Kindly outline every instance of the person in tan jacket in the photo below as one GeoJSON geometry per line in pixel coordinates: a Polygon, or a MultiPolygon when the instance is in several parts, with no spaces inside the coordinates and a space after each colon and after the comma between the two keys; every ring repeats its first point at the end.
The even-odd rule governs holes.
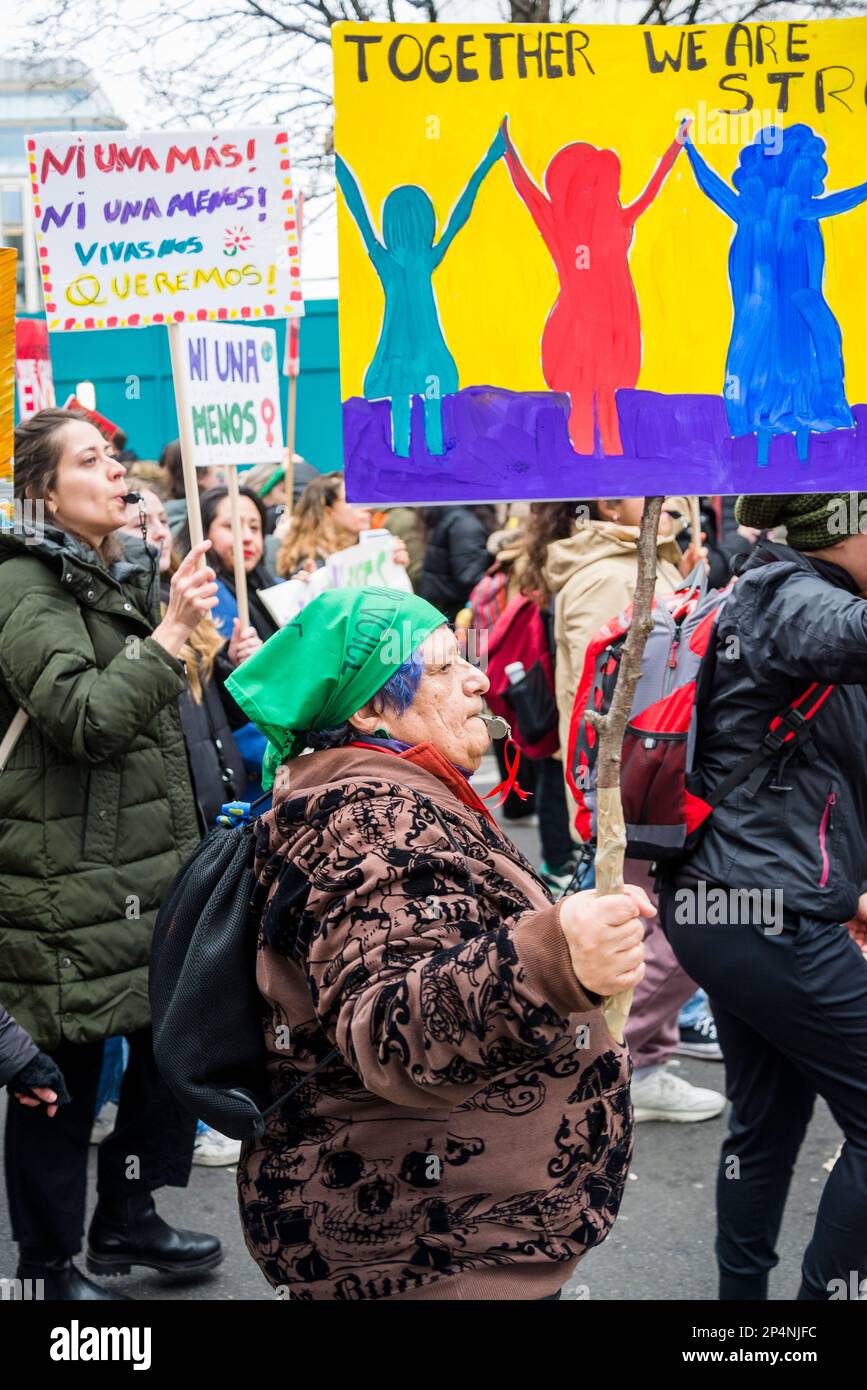
{"type": "MultiPolygon", "coordinates": [[[[632,601],[637,578],[637,548],[644,498],[607,498],[576,503],[576,524],[572,535],[549,544],[542,578],[554,598],[555,690],[560,720],[560,746],[565,765],[573,702],[581,678],[587,646],[601,626],[632,601]]],[[[698,988],[679,965],[661,929],[657,916],[648,924],[645,946],[646,976],[636,991],[626,1032],[635,1071],[632,1091],[636,1120],[699,1121],[717,1116],[724,1108],[724,1097],[715,1091],[690,1085],[666,1068],[679,1041],[678,1012],[698,988]]],[[[666,498],[657,539],[657,595],[672,593],[703,555],[693,542],[682,555],[676,537],[689,506],[685,497],[666,498]]],[[[646,864],[628,859],[625,871],[630,881],[641,884],[652,898],[653,891],[646,864]]],[[[575,802],[567,786],[570,826],[574,835],[575,802]]]]}

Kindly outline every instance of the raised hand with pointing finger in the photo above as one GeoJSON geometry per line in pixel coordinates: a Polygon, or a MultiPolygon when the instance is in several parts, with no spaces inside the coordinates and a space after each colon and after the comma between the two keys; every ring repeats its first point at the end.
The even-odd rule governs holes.
{"type": "Polygon", "coordinates": [[[217,604],[217,587],[215,571],[208,566],[197,568],[197,561],[211,548],[211,540],[206,540],[192,547],[172,577],[165,617],[153,632],[153,639],[174,655],[178,655],[195,627],[217,604]]]}

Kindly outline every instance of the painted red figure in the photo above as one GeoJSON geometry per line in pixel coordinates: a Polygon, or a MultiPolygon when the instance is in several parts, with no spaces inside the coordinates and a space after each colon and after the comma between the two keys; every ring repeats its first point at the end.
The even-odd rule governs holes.
{"type": "Polygon", "coordinates": [[[530,212],[555,263],[560,283],[559,295],[547,319],[542,338],[542,363],[546,384],[554,391],[570,394],[569,435],[577,454],[592,454],[595,442],[594,425],[597,421],[604,453],[622,454],[615,392],[636,386],[641,362],[641,333],[639,308],[627,258],[636,220],[652,202],[674,164],[690,122],[683,123],[674,141],[662,156],[642,194],[626,208],[620,204],[621,163],[616,153],[583,142],[566,145],[553,156],[544,175],[544,194],[526,170],[512,142],[505,117],[502,128],[506,144],[505,157],[514,186],[530,212]]]}

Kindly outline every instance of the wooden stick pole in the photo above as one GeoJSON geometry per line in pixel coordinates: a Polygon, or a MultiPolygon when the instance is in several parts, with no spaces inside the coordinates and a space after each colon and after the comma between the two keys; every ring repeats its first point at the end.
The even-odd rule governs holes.
{"type": "MultiPolygon", "coordinates": [[[[286,471],[284,488],[286,495],[285,517],[291,516],[294,506],[294,460],[296,441],[297,386],[300,373],[300,320],[296,318],[288,321],[286,326],[287,368],[289,377],[288,402],[286,471]]],[[[296,214],[299,256],[301,250],[303,231],[304,209],[304,193],[299,191],[296,200],[296,214]]]]}
{"type": "MultiPolygon", "coordinates": [[[[638,573],[631,620],[611,705],[606,716],[593,720],[599,737],[597,784],[597,811],[596,892],[601,896],[623,892],[624,862],[627,843],[620,788],[623,740],[640,672],[645,643],[653,625],[652,611],[657,571],[657,535],[663,497],[645,498],[638,543],[638,573]]],[[[631,989],[605,999],[602,1014],[613,1037],[622,1042],[632,998],[631,989]]]]}
{"type": "Polygon", "coordinates": [[[242,629],[249,626],[249,611],[246,572],[244,565],[240,510],[240,497],[237,466],[228,466],[227,477],[233,540],[233,555],[237,605],[240,624],[242,629]]]}
{"type": "Polygon", "coordinates": [[[698,496],[692,496],[688,498],[690,513],[690,524],[693,544],[697,547],[701,545],[701,530],[700,507],[700,500],[698,496]]]}
{"type": "Polygon", "coordinates": [[[285,485],[286,499],[286,514],[290,515],[293,509],[294,463],[297,409],[297,394],[298,376],[290,376],[288,387],[287,440],[285,485]]]}
{"type": "MultiPolygon", "coordinates": [[[[168,335],[175,399],[179,425],[179,438],[191,544],[195,546],[204,540],[197,474],[194,459],[195,450],[192,429],[192,419],[187,390],[187,381],[182,359],[182,344],[177,323],[168,324],[168,335]]],[[[203,556],[199,562],[199,567],[204,567],[205,561],[203,556]]]]}
{"type": "Polygon", "coordinates": [[[30,716],[20,707],[16,712],[0,743],[0,773],[4,770],[27,723],[30,716]]]}

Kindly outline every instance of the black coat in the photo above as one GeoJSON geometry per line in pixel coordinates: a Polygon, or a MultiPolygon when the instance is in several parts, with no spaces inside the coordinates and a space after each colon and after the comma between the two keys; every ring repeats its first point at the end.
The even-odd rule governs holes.
{"type": "Polygon", "coordinates": [[[11,1080],[37,1055],[38,1049],[29,1034],[17,1024],[0,1004],[0,1087],[11,1080]]]}
{"type": "Polygon", "coordinates": [[[451,621],[466,604],[470,591],[494,562],[485,545],[491,528],[473,507],[455,506],[438,509],[429,509],[426,514],[428,530],[425,554],[417,591],[451,621]]]}
{"type": "Polygon", "coordinates": [[[212,678],[202,684],[202,702],[197,702],[189,689],[180,697],[179,702],[182,729],[186,743],[197,807],[205,830],[212,829],[223,802],[240,798],[244,793],[246,782],[243,760],[231,730],[247,723],[246,718],[224,688],[224,681],[234,668],[222,653],[217,654],[212,678]]]}
{"type": "Polygon", "coordinates": [[[867,674],[867,605],[847,571],[781,544],[759,541],[717,622],[713,673],[701,720],[697,765],[707,794],[763,739],[772,718],[815,681],[837,686],[812,721],[814,760],[798,752],[775,777],[773,765],[753,798],[741,784],[712,814],[701,841],[683,866],[693,876],[738,889],[782,888],[785,910],[840,923],[851,918],[867,881],[867,674]]]}
{"type": "MultiPolygon", "coordinates": [[[[246,725],[247,719],[225,687],[225,681],[234,669],[225,645],[215,656],[211,679],[200,681],[202,700],[196,701],[189,686],[179,697],[178,706],[196,804],[203,832],[211,829],[223,803],[240,798],[244,793],[246,782],[243,759],[231,731],[246,725]]],[[[169,590],[168,580],[162,582],[162,601],[167,601],[169,590]]]]}

